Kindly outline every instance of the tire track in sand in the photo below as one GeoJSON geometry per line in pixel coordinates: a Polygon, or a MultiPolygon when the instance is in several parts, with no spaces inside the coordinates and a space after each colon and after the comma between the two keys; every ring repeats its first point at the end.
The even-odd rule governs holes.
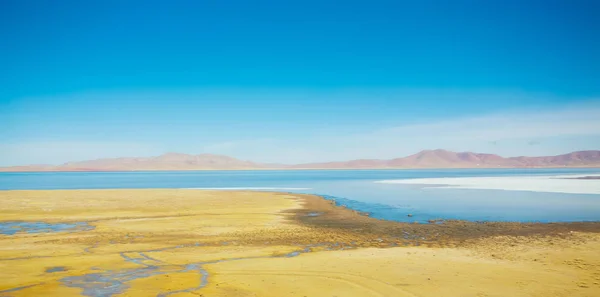
{"type": "Polygon", "coordinates": [[[289,276],[322,278],[347,284],[353,287],[367,291],[372,293],[372,296],[381,296],[386,297],[390,296],[401,297],[417,297],[419,296],[383,281],[370,277],[341,272],[321,271],[291,270],[220,270],[214,274],[217,275],[246,275],[255,276],[260,275],[285,277],[289,276]]]}

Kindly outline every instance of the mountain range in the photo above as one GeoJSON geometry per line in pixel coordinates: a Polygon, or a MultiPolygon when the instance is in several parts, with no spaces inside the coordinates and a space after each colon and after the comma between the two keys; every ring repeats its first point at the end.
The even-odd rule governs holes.
{"type": "Polygon", "coordinates": [[[50,171],[142,171],[179,170],[240,170],[263,169],[381,169],[404,168],[515,168],[538,167],[600,167],[600,150],[584,151],[579,151],[561,155],[534,157],[503,157],[493,154],[466,152],[453,152],[440,149],[435,150],[425,150],[410,156],[386,160],[380,159],[364,159],[336,162],[312,163],[291,165],[258,163],[238,159],[224,155],[206,154],[193,155],[180,153],[168,153],[154,157],[136,157],[110,158],[66,163],[61,165],[37,165],[0,167],[0,171],[7,172],[50,171]]]}

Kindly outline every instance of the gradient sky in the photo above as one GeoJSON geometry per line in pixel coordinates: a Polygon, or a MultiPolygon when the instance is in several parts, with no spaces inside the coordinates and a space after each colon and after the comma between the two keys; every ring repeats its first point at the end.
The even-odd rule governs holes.
{"type": "Polygon", "coordinates": [[[218,153],[255,161],[288,163],[365,158],[393,158],[433,148],[496,153],[507,156],[557,154],[600,147],[600,1],[512,1],[110,1],[27,1],[3,0],[0,6],[0,166],[39,163],[57,164],[68,161],[119,156],[149,156],[171,151],[190,153],[218,153]]]}

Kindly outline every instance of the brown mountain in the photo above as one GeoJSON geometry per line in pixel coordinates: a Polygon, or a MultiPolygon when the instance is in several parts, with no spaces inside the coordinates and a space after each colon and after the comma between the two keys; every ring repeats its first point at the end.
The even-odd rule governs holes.
{"type": "Polygon", "coordinates": [[[509,158],[522,163],[526,166],[532,166],[536,167],[541,166],[589,166],[591,165],[596,166],[600,165],[600,151],[580,151],[562,155],[541,157],[523,157],[509,158]]]}
{"type": "Polygon", "coordinates": [[[513,157],[507,158],[492,154],[465,152],[458,153],[439,149],[437,150],[425,150],[410,156],[388,160],[370,159],[365,159],[337,162],[315,163],[291,165],[263,164],[240,160],[228,156],[209,154],[192,155],[177,153],[168,153],[156,157],[138,158],[114,158],[75,162],[69,162],[58,166],[40,165],[5,167],[0,167],[0,171],[127,171],[150,170],[234,170],[257,169],[365,169],[388,168],[492,168],[503,167],[507,168],[538,167],[600,167],[600,151],[582,151],[554,156],[532,157],[513,157]]]}
{"type": "Polygon", "coordinates": [[[142,158],[125,158],[103,159],[79,162],[70,162],[59,166],[66,169],[93,168],[100,170],[182,170],[205,169],[246,169],[257,168],[261,166],[251,162],[239,160],[231,157],[220,155],[209,154],[191,155],[179,153],[168,153],[156,157],[142,158]]]}
{"type": "Polygon", "coordinates": [[[600,167],[600,151],[582,151],[556,156],[534,157],[516,157],[506,158],[493,154],[488,154],[468,152],[462,152],[458,153],[439,149],[437,150],[425,150],[410,156],[388,160],[367,159],[342,162],[332,162],[292,165],[291,168],[338,169],[398,168],[485,168],[504,167],[508,168],[531,167],[600,167]]]}
{"type": "Polygon", "coordinates": [[[245,161],[222,155],[207,154],[193,155],[178,153],[167,153],[156,157],[138,158],[133,157],[100,159],[94,160],[75,162],[70,162],[56,166],[43,165],[45,166],[17,166],[0,168],[0,171],[129,171],[152,170],[207,170],[260,169],[262,166],[253,162],[245,161]]]}

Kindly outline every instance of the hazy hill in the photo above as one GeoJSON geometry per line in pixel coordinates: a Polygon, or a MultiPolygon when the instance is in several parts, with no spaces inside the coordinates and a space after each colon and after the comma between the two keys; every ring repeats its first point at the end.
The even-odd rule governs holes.
{"type": "Polygon", "coordinates": [[[600,167],[600,151],[583,151],[555,156],[533,157],[516,157],[506,158],[493,154],[488,154],[468,152],[453,152],[439,149],[437,150],[425,150],[410,156],[388,160],[368,159],[347,161],[345,162],[330,162],[292,165],[291,168],[322,168],[326,169],[341,168],[356,168],[354,169],[367,168],[476,168],[481,167],[485,168],[500,167],[600,167]]]}
{"type": "Polygon", "coordinates": [[[87,161],[71,162],[56,166],[48,165],[39,165],[4,167],[0,167],[0,171],[125,171],[148,170],[234,170],[257,169],[358,169],[381,168],[477,168],[518,167],[600,167],[600,151],[582,151],[554,156],[528,157],[511,157],[507,158],[492,154],[488,154],[468,152],[453,152],[439,149],[437,150],[425,150],[410,156],[388,160],[370,159],[364,159],[336,162],[314,163],[290,165],[264,164],[241,160],[223,155],[207,154],[192,155],[179,153],[169,153],[154,157],[139,158],[133,157],[100,159],[87,161]]]}
{"type": "Polygon", "coordinates": [[[262,166],[251,162],[245,161],[222,155],[207,154],[193,155],[178,153],[167,153],[159,156],[143,158],[130,157],[101,159],[75,162],[70,162],[56,166],[51,166],[45,165],[5,167],[0,169],[0,171],[120,171],[143,170],[206,170],[249,169],[258,169],[262,166]]]}

